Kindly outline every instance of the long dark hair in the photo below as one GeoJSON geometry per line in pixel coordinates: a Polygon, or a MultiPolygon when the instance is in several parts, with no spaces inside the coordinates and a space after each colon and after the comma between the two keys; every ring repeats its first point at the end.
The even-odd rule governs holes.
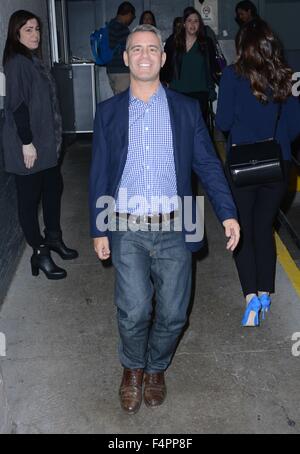
{"type": "Polygon", "coordinates": [[[140,17],[139,23],[140,25],[144,23],[143,20],[144,22],[144,17],[147,13],[148,14],[152,17],[152,19],[153,24],[152,25],[156,27],[156,20],[154,14],[151,10],[147,10],[143,11],[143,12],[140,17]]]}
{"type": "MultiPolygon", "coordinates": [[[[32,58],[33,51],[31,51],[19,41],[20,34],[20,30],[28,21],[32,19],[36,19],[38,23],[40,29],[40,33],[42,33],[42,24],[40,18],[34,14],[28,11],[24,10],[18,10],[12,14],[9,21],[7,37],[3,55],[3,67],[11,57],[16,54],[21,54],[29,58],[32,58]]],[[[41,45],[41,41],[40,41],[38,49],[33,52],[42,59],[41,45]]]]}
{"type": "MultiPolygon", "coordinates": [[[[195,8],[191,7],[187,7],[184,11],[183,20],[183,25],[191,14],[197,14],[199,21],[199,29],[197,35],[197,41],[199,45],[199,49],[204,52],[206,46],[206,42],[205,27],[201,16],[199,12],[195,8]]],[[[184,26],[181,26],[175,36],[174,41],[176,50],[180,53],[186,52],[186,35],[184,26]]]]}
{"type": "Polygon", "coordinates": [[[250,80],[252,92],[259,101],[263,103],[268,103],[271,99],[277,102],[283,102],[290,96],[292,88],[292,69],[288,67],[283,56],[283,52],[281,44],[266,22],[260,19],[252,21],[241,28],[236,37],[237,60],[235,64],[235,70],[238,75],[248,78],[250,80]],[[271,98],[269,93],[271,89],[271,98]]]}
{"type": "Polygon", "coordinates": [[[253,3],[252,1],[248,0],[243,0],[238,3],[235,8],[235,12],[237,13],[239,8],[240,9],[246,11],[251,11],[252,18],[257,18],[258,16],[257,8],[253,3]]]}

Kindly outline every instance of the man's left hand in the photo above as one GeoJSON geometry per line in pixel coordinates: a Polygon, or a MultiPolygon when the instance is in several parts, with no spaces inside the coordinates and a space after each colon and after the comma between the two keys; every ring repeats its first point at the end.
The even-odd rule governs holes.
{"type": "Polygon", "coordinates": [[[226,247],[227,250],[234,251],[239,241],[240,237],[240,227],[238,223],[235,219],[228,219],[222,222],[225,229],[225,234],[228,239],[229,237],[226,247]]]}

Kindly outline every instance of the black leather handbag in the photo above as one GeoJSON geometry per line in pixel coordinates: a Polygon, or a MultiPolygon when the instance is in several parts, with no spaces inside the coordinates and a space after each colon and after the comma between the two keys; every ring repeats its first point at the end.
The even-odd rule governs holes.
{"type": "Polygon", "coordinates": [[[279,106],[273,138],[257,142],[237,145],[232,143],[228,159],[228,164],[231,176],[235,186],[241,187],[245,186],[261,184],[279,181],[283,180],[283,171],[281,145],[275,140],[279,120],[281,115],[282,105],[280,104],[279,106]]]}

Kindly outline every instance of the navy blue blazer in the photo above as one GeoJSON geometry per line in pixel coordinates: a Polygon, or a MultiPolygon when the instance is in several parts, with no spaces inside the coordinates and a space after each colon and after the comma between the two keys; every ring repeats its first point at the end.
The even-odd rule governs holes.
{"type": "MultiPolygon", "coordinates": [[[[219,88],[218,103],[216,118],[216,124],[221,131],[230,132],[227,149],[229,151],[230,142],[239,144],[246,143],[252,143],[273,137],[274,133],[278,108],[278,104],[271,102],[265,105],[259,102],[252,92],[249,80],[238,76],[234,70],[234,65],[226,67],[223,72],[219,88]]],[[[300,106],[299,99],[291,95],[282,106],[282,112],[277,131],[276,138],[281,145],[284,160],[291,160],[291,142],[296,139],[300,132],[300,106]]]]}
{"type": "MultiPolygon", "coordinates": [[[[178,195],[183,201],[183,196],[192,196],[191,175],[192,169],[200,179],[204,189],[210,200],[217,216],[221,222],[229,218],[237,218],[236,208],[224,174],[222,165],[217,156],[211,141],[197,101],[165,88],[169,107],[173,137],[174,155],[178,195]]],[[[89,202],[90,206],[90,228],[92,238],[109,236],[108,232],[98,230],[96,223],[97,216],[105,208],[96,208],[98,198],[105,195],[115,197],[119,186],[126,162],[128,149],[129,107],[129,90],[98,104],[94,125],[93,152],[90,176],[89,202]]],[[[194,252],[201,248],[203,242],[186,242],[188,248],[194,252]]],[[[183,235],[192,233],[183,231],[183,235]]],[[[192,200],[195,208],[195,199],[192,200]]]]}

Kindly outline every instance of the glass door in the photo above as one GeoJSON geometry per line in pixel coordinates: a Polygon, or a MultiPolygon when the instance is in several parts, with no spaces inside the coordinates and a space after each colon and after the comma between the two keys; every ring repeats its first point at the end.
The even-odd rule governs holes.
{"type": "Polygon", "coordinates": [[[69,63],[69,47],[68,26],[68,22],[67,7],[66,0],[48,0],[49,21],[51,53],[52,57],[52,63],[69,63]]]}

